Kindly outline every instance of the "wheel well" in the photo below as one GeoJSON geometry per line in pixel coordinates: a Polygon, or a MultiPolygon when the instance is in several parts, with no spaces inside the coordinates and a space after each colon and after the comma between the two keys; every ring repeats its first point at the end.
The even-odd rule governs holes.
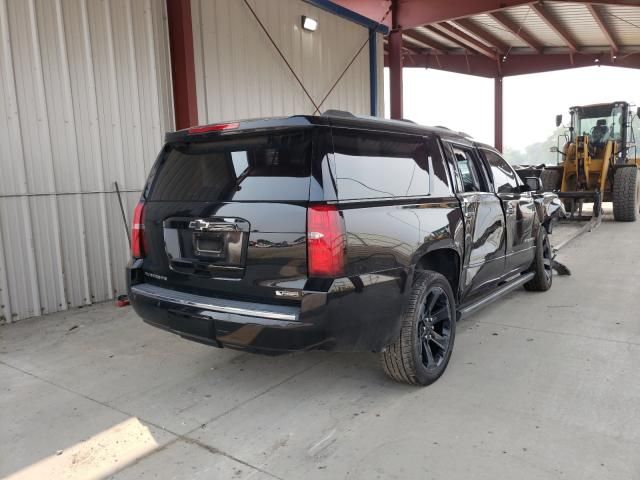
{"type": "Polygon", "coordinates": [[[458,289],[460,260],[457,252],[451,249],[440,249],[429,252],[425,255],[416,263],[416,270],[429,270],[437,272],[443,275],[449,282],[453,291],[457,292],[458,289]]]}

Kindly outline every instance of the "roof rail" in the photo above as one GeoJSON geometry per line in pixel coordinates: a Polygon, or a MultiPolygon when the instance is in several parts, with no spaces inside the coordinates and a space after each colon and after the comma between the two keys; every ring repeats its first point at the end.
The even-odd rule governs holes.
{"type": "MultiPolygon", "coordinates": [[[[458,132],[454,132],[456,133],[463,137],[469,138],[473,138],[473,136],[465,132],[459,131],[458,132]]],[[[435,128],[444,129],[444,130],[453,131],[451,128],[444,126],[440,125],[436,125],[435,128]]]]}
{"type": "Polygon", "coordinates": [[[334,109],[330,109],[325,111],[320,115],[325,116],[329,116],[348,117],[356,117],[353,113],[346,111],[334,109]]]}
{"type": "MultiPolygon", "coordinates": [[[[320,115],[324,116],[343,117],[356,118],[369,119],[382,120],[386,119],[381,118],[366,116],[354,115],[353,113],[346,111],[334,109],[330,109],[325,111],[320,115]]],[[[413,124],[416,124],[416,122],[412,120],[403,118],[401,119],[389,119],[392,121],[400,121],[413,124]]]]}

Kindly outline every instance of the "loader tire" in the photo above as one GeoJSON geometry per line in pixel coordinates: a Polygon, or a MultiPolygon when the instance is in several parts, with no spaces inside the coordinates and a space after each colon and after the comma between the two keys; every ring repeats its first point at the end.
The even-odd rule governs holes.
{"type": "Polygon", "coordinates": [[[531,270],[535,275],[531,280],[524,284],[524,288],[529,291],[546,291],[550,289],[553,281],[553,253],[550,241],[546,229],[540,225],[537,239],[535,257],[531,270]]]}
{"type": "Polygon", "coordinates": [[[412,289],[402,321],[402,325],[398,337],[381,354],[382,367],[387,375],[396,381],[413,385],[426,386],[436,381],[444,372],[451,356],[455,337],[456,316],[455,298],[449,282],[443,275],[433,271],[417,271],[412,289]]]}
{"type": "Polygon", "coordinates": [[[629,167],[619,168],[615,171],[613,189],[613,209],[614,219],[617,221],[631,222],[636,221],[640,208],[640,175],[637,167],[629,167]]]}
{"type": "Polygon", "coordinates": [[[562,177],[562,171],[557,169],[542,169],[540,176],[544,192],[550,192],[559,190],[562,177]]]}

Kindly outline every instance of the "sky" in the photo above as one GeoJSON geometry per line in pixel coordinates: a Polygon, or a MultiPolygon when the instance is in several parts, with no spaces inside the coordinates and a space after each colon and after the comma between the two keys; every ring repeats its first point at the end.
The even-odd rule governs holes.
{"type": "MultiPolygon", "coordinates": [[[[555,130],[555,116],[562,113],[565,123],[569,118],[568,110],[570,106],[624,100],[640,106],[640,70],[622,68],[590,67],[538,74],[524,75],[505,78],[503,83],[504,117],[504,147],[520,150],[533,143],[543,141],[555,130]]],[[[472,135],[475,139],[493,145],[494,110],[493,98],[494,80],[489,79],[428,69],[405,68],[403,72],[404,80],[404,117],[424,125],[440,125],[472,135]]],[[[389,90],[388,69],[385,69],[385,115],[389,115],[389,90]]]]}

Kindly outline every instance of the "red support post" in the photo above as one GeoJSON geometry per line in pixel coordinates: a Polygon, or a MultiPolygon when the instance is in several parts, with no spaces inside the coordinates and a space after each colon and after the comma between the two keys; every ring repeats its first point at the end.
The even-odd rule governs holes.
{"type": "Polygon", "coordinates": [[[198,124],[197,97],[196,89],[194,55],[191,9],[191,0],[166,0],[167,10],[172,75],[175,121],[176,130],[187,128],[198,124]]]}
{"type": "Polygon", "coordinates": [[[389,58],[390,80],[390,106],[391,108],[390,115],[392,119],[403,119],[403,78],[402,71],[403,67],[402,50],[402,30],[397,22],[398,1],[394,0],[392,4],[392,29],[389,35],[389,58]]]}
{"type": "Polygon", "coordinates": [[[494,80],[494,145],[497,150],[501,152],[503,151],[503,77],[496,77],[494,80]]]}

